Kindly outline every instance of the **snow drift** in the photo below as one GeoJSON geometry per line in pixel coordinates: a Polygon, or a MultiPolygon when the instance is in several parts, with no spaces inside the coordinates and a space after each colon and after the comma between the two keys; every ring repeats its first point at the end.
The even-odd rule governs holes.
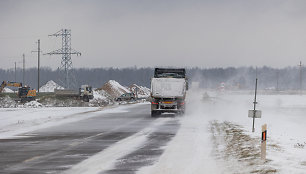
{"type": "Polygon", "coordinates": [[[40,92],[54,92],[55,89],[64,89],[64,88],[56,83],[52,80],[49,81],[44,85],[41,87],[40,88],[40,92]]]}
{"type": "Polygon", "coordinates": [[[14,91],[8,88],[4,88],[3,91],[5,93],[14,93],[14,91]]]}

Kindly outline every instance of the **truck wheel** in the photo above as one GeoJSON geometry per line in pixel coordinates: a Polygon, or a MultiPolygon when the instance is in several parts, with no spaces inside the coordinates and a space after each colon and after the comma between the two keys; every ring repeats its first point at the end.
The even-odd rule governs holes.
{"type": "Polygon", "coordinates": [[[84,96],[83,99],[84,102],[89,102],[89,100],[88,96],[84,96]]]}
{"type": "Polygon", "coordinates": [[[158,111],[156,111],[152,110],[151,113],[151,117],[156,117],[158,115],[158,111]]]}

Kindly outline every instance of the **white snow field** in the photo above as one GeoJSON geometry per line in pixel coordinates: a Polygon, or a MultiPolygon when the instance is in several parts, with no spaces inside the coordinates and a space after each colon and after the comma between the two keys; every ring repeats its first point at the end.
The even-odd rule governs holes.
{"type": "MultiPolygon", "coordinates": [[[[231,174],[260,173],[264,174],[275,173],[286,174],[290,173],[299,174],[306,173],[306,96],[294,95],[265,95],[257,94],[258,104],[257,109],[262,110],[262,118],[255,119],[255,132],[252,134],[252,119],[248,117],[248,110],[252,109],[254,96],[249,92],[245,94],[241,92],[226,92],[205,91],[198,89],[190,89],[188,94],[186,115],[177,117],[180,123],[180,127],[177,133],[169,143],[163,148],[164,152],[153,165],[145,166],[139,169],[136,174],[200,174],[204,173],[223,174],[231,174]],[[260,158],[261,126],[266,123],[268,128],[267,139],[267,159],[264,163],[260,158]]],[[[8,138],[35,130],[80,120],[106,113],[126,112],[129,107],[133,107],[139,104],[135,104],[102,110],[98,108],[47,108],[43,107],[35,108],[0,108],[0,138],[8,138]]],[[[118,142],[114,145],[100,152],[72,167],[67,173],[98,173],[112,168],[121,157],[130,153],[142,146],[147,140],[147,135],[170,118],[152,120],[152,125],[132,136],[118,142]]]]}
{"type": "Polygon", "coordinates": [[[151,166],[143,167],[137,174],[191,174],[212,173],[216,174],[220,173],[233,174],[239,173],[243,174],[248,173],[277,173],[286,174],[290,173],[299,174],[306,173],[306,96],[290,95],[257,95],[258,103],[257,109],[262,110],[262,118],[255,119],[255,133],[251,133],[252,127],[252,118],[248,118],[248,110],[253,108],[254,95],[246,94],[247,95],[228,93],[217,94],[216,92],[206,92],[211,97],[208,99],[203,98],[205,91],[196,90],[196,92],[189,91],[187,109],[187,114],[180,119],[181,126],[177,134],[168,145],[157,163],[151,166]],[[260,159],[261,126],[266,123],[268,127],[267,140],[267,159],[265,163],[260,159]]]}

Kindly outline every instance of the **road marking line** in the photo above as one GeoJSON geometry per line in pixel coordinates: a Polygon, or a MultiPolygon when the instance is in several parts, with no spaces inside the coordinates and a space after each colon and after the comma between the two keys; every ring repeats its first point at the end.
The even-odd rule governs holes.
{"type": "Polygon", "coordinates": [[[41,157],[42,156],[35,156],[33,157],[32,157],[28,159],[23,161],[25,163],[30,162],[37,159],[41,157]]]}

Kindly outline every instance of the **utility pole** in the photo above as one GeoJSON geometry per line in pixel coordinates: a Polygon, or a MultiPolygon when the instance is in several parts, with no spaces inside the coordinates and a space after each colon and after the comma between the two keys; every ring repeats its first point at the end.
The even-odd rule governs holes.
{"type": "Polygon", "coordinates": [[[38,39],[38,88],[37,89],[39,94],[40,82],[40,39],[38,39]]]}
{"type": "Polygon", "coordinates": [[[276,91],[279,91],[279,69],[277,69],[276,76],[276,91]]]}
{"type": "Polygon", "coordinates": [[[38,53],[37,58],[38,56],[38,63],[37,74],[38,72],[37,77],[37,90],[39,94],[40,82],[40,52],[41,54],[40,45],[40,40],[39,38],[37,44],[38,46],[37,51],[31,51],[33,52],[37,52],[38,53]]]}
{"type": "Polygon", "coordinates": [[[25,85],[25,54],[23,54],[23,85],[25,85]]]}
{"type": "Polygon", "coordinates": [[[49,55],[53,55],[57,54],[62,55],[61,65],[60,70],[61,73],[65,73],[64,74],[60,76],[61,77],[59,78],[64,77],[63,83],[66,89],[67,88],[76,87],[76,80],[73,73],[72,72],[73,69],[71,56],[72,54],[81,55],[81,53],[72,49],[71,46],[71,30],[69,29],[62,29],[56,33],[48,36],[54,36],[56,37],[61,36],[62,38],[62,48],[51,52],[47,53],[49,55]]]}
{"type": "Polygon", "coordinates": [[[14,62],[15,66],[15,82],[17,82],[17,78],[16,69],[17,69],[16,62],[14,62]]]}
{"type": "Polygon", "coordinates": [[[300,77],[300,94],[302,94],[302,64],[301,60],[299,65],[300,77]]]}

